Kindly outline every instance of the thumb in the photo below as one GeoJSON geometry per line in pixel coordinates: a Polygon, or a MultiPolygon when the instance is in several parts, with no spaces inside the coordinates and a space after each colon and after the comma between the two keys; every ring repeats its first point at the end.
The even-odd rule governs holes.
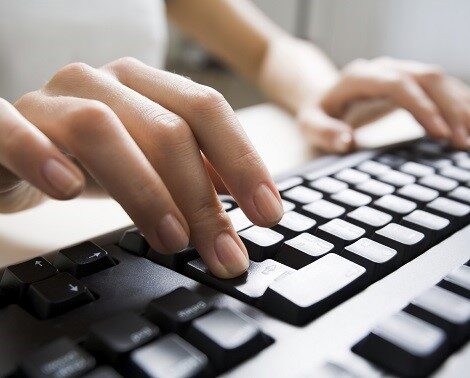
{"type": "Polygon", "coordinates": [[[299,113],[298,121],[309,141],[312,146],[326,152],[333,153],[345,153],[351,150],[354,144],[353,137],[353,132],[351,126],[344,122],[328,115],[325,111],[318,107],[309,107],[299,113]]]}

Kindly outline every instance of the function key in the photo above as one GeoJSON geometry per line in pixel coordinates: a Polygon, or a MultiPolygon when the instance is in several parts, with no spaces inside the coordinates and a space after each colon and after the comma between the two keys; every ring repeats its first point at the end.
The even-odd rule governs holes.
{"type": "Polygon", "coordinates": [[[464,202],[468,204],[470,204],[470,188],[460,186],[452,190],[448,195],[448,196],[459,201],[464,202]]]}
{"type": "Polygon", "coordinates": [[[152,248],[150,248],[146,257],[148,259],[160,265],[176,270],[181,270],[188,261],[196,259],[199,255],[196,249],[191,246],[189,246],[179,252],[171,254],[163,253],[156,251],[152,248]]]}
{"type": "Polygon", "coordinates": [[[57,269],[41,256],[40,257],[10,266],[5,269],[0,282],[0,288],[4,295],[15,301],[23,297],[27,290],[30,284],[49,278],[58,273],[57,269]]]}
{"type": "Polygon", "coordinates": [[[341,205],[352,209],[357,207],[364,206],[368,204],[372,201],[371,197],[365,194],[355,191],[351,189],[346,189],[331,195],[331,200],[337,201],[341,205]]]}
{"type": "Polygon", "coordinates": [[[319,192],[311,189],[304,186],[298,186],[283,192],[283,196],[288,199],[296,202],[302,204],[307,204],[315,201],[322,198],[322,194],[319,192]]]}
{"type": "Polygon", "coordinates": [[[462,222],[464,221],[470,212],[470,206],[464,204],[444,197],[439,197],[426,205],[426,210],[433,212],[455,221],[462,222]]]}
{"type": "Polygon", "coordinates": [[[426,176],[419,179],[418,183],[437,190],[441,192],[446,192],[454,189],[458,186],[458,182],[455,180],[441,176],[437,175],[429,175],[431,176],[426,176]]]}
{"type": "Polygon", "coordinates": [[[386,165],[392,168],[397,168],[405,163],[406,161],[404,158],[397,155],[387,154],[383,154],[375,158],[375,160],[382,164],[386,165]]]}
{"type": "Polygon", "coordinates": [[[425,239],[423,233],[414,230],[395,223],[389,223],[384,227],[376,231],[373,237],[378,241],[396,250],[400,253],[402,253],[403,258],[403,262],[408,262],[416,257],[425,250],[423,250],[425,239]]]}
{"type": "Polygon", "coordinates": [[[449,273],[438,285],[470,300],[470,266],[466,265],[462,265],[449,273]]]}
{"type": "Polygon", "coordinates": [[[92,302],[94,298],[89,289],[74,277],[67,273],[59,273],[59,274],[38,282],[32,284],[29,288],[27,294],[28,303],[39,318],[44,319],[59,315],[85,304],[92,302]]]}
{"type": "Polygon", "coordinates": [[[268,312],[292,324],[303,325],[324,313],[350,297],[365,287],[367,280],[365,268],[333,253],[330,253],[308,265],[287,275],[280,277],[271,284],[262,299],[261,306],[268,312]]]}
{"type": "Polygon", "coordinates": [[[302,233],[294,238],[284,242],[275,257],[276,260],[294,269],[299,269],[311,263],[326,254],[333,251],[334,245],[327,241],[308,233],[302,233]]]}
{"type": "Polygon", "coordinates": [[[96,363],[95,359],[90,355],[79,347],[73,344],[72,341],[66,338],[60,338],[43,346],[26,356],[20,364],[19,369],[22,376],[38,378],[54,378],[58,377],[65,378],[73,378],[81,376],[90,371],[95,367],[96,363]]]}
{"type": "Polygon", "coordinates": [[[189,326],[190,322],[211,310],[211,305],[200,295],[184,287],[180,287],[167,294],[151,301],[145,311],[145,316],[153,322],[157,324],[166,331],[175,332],[180,332],[189,326]]]}
{"type": "Polygon", "coordinates": [[[253,223],[248,219],[244,213],[241,208],[236,208],[236,209],[228,211],[227,213],[236,232],[240,231],[249,227],[253,225],[253,223]]]}
{"type": "Polygon", "coordinates": [[[348,185],[344,182],[331,177],[326,176],[310,182],[310,186],[315,189],[323,192],[329,194],[331,194],[347,189],[348,185]]]}
{"type": "Polygon", "coordinates": [[[335,177],[340,180],[346,182],[350,184],[358,184],[367,180],[370,179],[370,175],[366,173],[365,173],[351,168],[347,168],[342,170],[335,174],[335,177]]]}
{"type": "Polygon", "coordinates": [[[364,229],[341,219],[334,219],[320,226],[317,231],[317,235],[321,238],[330,242],[334,244],[337,248],[341,248],[348,243],[352,242],[362,237],[365,233],[364,229]]]}
{"type": "Polygon", "coordinates": [[[276,184],[278,191],[284,191],[296,186],[302,184],[303,180],[301,177],[295,176],[297,177],[292,177],[281,181],[276,184]]]}
{"type": "Polygon", "coordinates": [[[120,240],[118,246],[138,256],[145,256],[150,248],[148,243],[143,235],[137,228],[133,228],[125,231],[120,240]]]}
{"type": "Polygon", "coordinates": [[[382,175],[378,176],[378,180],[393,185],[397,187],[401,187],[405,185],[410,184],[415,182],[415,177],[411,175],[398,171],[394,170],[390,170],[382,175]]]}
{"type": "Polygon", "coordinates": [[[166,377],[201,377],[210,376],[209,363],[207,358],[204,354],[187,342],[175,334],[168,334],[157,341],[149,344],[133,352],[130,357],[131,362],[131,366],[130,370],[133,376],[145,378],[166,377]]]}
{"type": "Polygon", "coordinates": [[[124,314],[115,315],[92,325],[87,339],[85,343],[85,347],[108,362],[113,364],[121,362],[120,359],[135,349],[155,339],[159,334],[159,329],[147,320],[133,313],[122,313],[124,314]]]}
{"type": "Polygon", "coordinates": [[[313,229],[316,224],[315,220],[306,216],[293,211],[284,213],[284,214],[279,223],[279,224],[274,227],[273,230],[282,234],[287,237],[294,236],[302,232],[306,232],[313,229]]]}
{"type": "Polygon", "coordinates": [[[392,194],[386,195],[380,198],[373,203],[374,206],[391,214],[396,218],[398,218],[415,210],[417,206],[416,203],[399,197],[392,194]]]}
{"type": "Polygon", "coordinates": [[[448,348],[446,334],[437,327],[404,312],[400,312],[393,315],[375,327],[370,334],[353,347],[353,351],[368,360],[400,376],[427,376],[445,358],[445,354],[448,348]]]}
{"type": "Polygon", "coordinates": [[[115,263],[105,250],[92,242],[88,241],[68,248],[60,250],[55,259],[54,263],[57,268],[63,272],[67,272],[79,278],[106,269],[115,265],[115,263]]]}
{"type": "Polygon", "coordinates": [[[345,208],[328,201],[321,199],[310,204],[303,206],[302,209],[309,215],[313,214],[315,219],[320,223],[323,223],[335,218],[342,216],[346,212],[345,208]]]}
{"type": "Polygon", "coordinates": [[[210,361],[219,373],[229,369],[258,353],[268,345],[267,339],[252,319],[237,311],[224,308],[216,310],[193,321],[186,335],[187,340],[208,356],[210,361]]]}
{"type": "Polygon", "coordinates": [[[434,168],[427,165],[422,164],[414,162],[407,162],[400,167],[400,171],[417,177],[421,177],[434,174],[435,171],[434,168]]]}
{"type": "Polygon", "coordinates": [[[416,184],[410,184],[404,186],[397,191],[397,193],[405,197],[411,198],[414,201],[422,203],[429,202],[433,200],[439,196],[439,192],[433,189],[429,188],[416,184]]]}
{"type": "Polygon", "coordinates": [[[453,166],[449,166],[441,169],[440,172],[441,175],[458,181],[461,182],[466,182],[470,180],[470,171],[459,168],[453,166]]]}
{"type": "Polygon", "coordinates": [[[248,251],[250,258],[255,261],[261,261],[272,257],[284,239],[283,235],[268,228],[254,226],[238,233],[244,243],[248,251]]]}
{"type": "Polygon", "coordinates": [[[366,193],[377,197],[393,193],[396,188],[391,185],[382,182],[374,179],[370,179],[359,184],[355,187],[356,189],[366,193]]]}
{"type": "Polygon", "coordinates": [[[356,168],[359,170],[369,174],[377,176],[386,173],[390,168],[389,166],[376,161],[370,160],[368,160],[363,162],[356,168]]]}
{"type": "Polygon", "coordinates": [[[359,222],[360,226],[364,228],[369,231],[373,229],[382,227],[393,220],[391,215],[367,206],[363,206],[358,208],[347,214],[347,218],[349,218],[354,221],[359,222]]]}

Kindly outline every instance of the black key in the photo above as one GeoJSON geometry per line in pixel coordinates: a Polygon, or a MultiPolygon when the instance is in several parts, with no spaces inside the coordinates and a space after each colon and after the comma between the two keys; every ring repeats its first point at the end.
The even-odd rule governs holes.
{"type": "Polygon", "coordinates": [[[42,281],[34,283],[30,286],[27,292],[27,296],[28,304],[39,318],[44,319],[59,315],[85,304],[92,302],[94,298],[89,289],[74,277],[67,273],[61,273],[42,281]]]}
{"type": "Polygon", "coordinates": [[[302,178],[298,176],[294,176],[281,181],[277,183],[276,184],[277,190],[281,192],[287,190],[291,188],[299,185],[302,184],[303,180],[302,178]]]}
{"type": "Polygon", "coordinates": [[[223,372],[233,367],[256,354],[267,346],[268,342],[254,321],[243,314],[227,308],[222,308],[209,313],[193,321],[186,335],[187,340],[197,348],[207,355],[218,372],[223,372]]]}
{"type": "Polygon", "coordinates": [[[359,170],[366,173],[376,176],[386,173],[390,168],[389,166],[372,160],[368,160],[363,162],[356,168],[359,170]]]}
{"type": "Polygon", "coordinates": [[[315,201],[322,198],[322,193],[307,187],[299,185],[282,193],[282,197],[300,204],[307,204],[315,201]]]}
{"type": "Polygon", "coordinates": [[[8,305],[10,302],[9,298],[1,291],[0,292],[0,309],[8,305]]]}
{"type": "Polygon", "coordinates": [[[391,170],[377,177],[378,180],[395,186],[396,187],[401,187],[405,185],[411,184],[415,182],[415,177],[411,175],[399,171],[393,170],[391,170]]]}
{"type": "Polygon", "coordinates": [[[369,233],[388,224],[393,219],[391,215],[367,206],[363,206],[358,208],[347,214],[347,220],[357,224],[364,229],[369,233]]]}
{"type": "Polygon", "coordinates": [[[182,269],[187,262],[196,259],[199,255],[196,249],[192,246],[188,246],[188,247],[181,251],[177,253],[171,254],[164,254],[154,250],[155,249],[150,248],[146,257],[150,260],[160,265],[173,269],[178,270],[182,269]]]}
{"type": "Polygon", "coordinates": [[[388,154],[384,154],[376,157],[375,158],[376,161],[380,163],[388,166],[392,168],[397,168],[406,162],[406,159],[397,155],[388,154]]]}
{"type": "Polygon", "coordinates": [[[316,225],[316,221],[313,219],[299,213],[292,211],[288,211],[290,212],[285,212],[278,225],[274,226],[273,230],[287,237],[292,237],[302,232],[312,231],[316,225]]]}
{"type": "Polygon", "coordinates": [[[415,202],[390,194],[391,195],[386,195],[373,202],[372,206],[382,211],[384,211],[392,215],[396,220],[416,209],[417,206],[415,202]]]}
{"type": "Polygon", "coordinates": [[[458,201],[463,202],[467,204],[470,204],[470,188],[459,186],[453,190],[449,193],[448,194],[449,197],[458,201]]]}
{"type": "Polygon", "coordinates": [[[136,376],[146,378],[170,378],[210,376],[209,364],[207,358],[204,354],[177,335],[170,334],[133,352],[130,357],[132,366],[130,367],[132,377],[136,376]]]}
{"type": "Polygon", "coordinates": [[[0,284],[0,288],[4,295],[15,301],[18,300],[24,296],[30,284],[50,277],[58,273],[57,269],[41,256],[40,257],[7,267],[4,272],[0,284]]]}
{"type": "Polygon", "coordinates": [[[423,293],[414,299],[409,306],[405,308],[405,311],[419,318],[444,330],[447,334],[450,341],[454,346],[458,346],[466,340],[470,334],[470,300],[438,286],[434,286],[423,293]]]}
{"type": "Polygon", "coordinates": [[[370,179],[355,186],[355,190],[356,189],[367,194],[375,197],[379,197],[384,195],[393,193],[395,191],[395,187],[393,186],[374,179],[370,179]]]}
{"type": "Polygon", "coordinates": [[[312,216],[319,223],[323,223],[327,222],[332,219],[337,218],[341,216],[345,213],[346,209],[343,207],[322,199],[309,204],[302,207],[303,212],[308,216],[312,216]]]}
{"type": "Polygon", "coordinates": [[[470,181],[470,171],[463,169],[451,165],[441,169],[439,173],[443,176],[446,177],[456,180],[463,183],[470,181]]]}
{"type": "Polygon", "coordinates": [[[122,376],[115,371],[115,370],[108,366],[101,366],[86,375],[85,375],[81,378],[122,378],[122,376]]]}
{"type": "Polygon", "coordinates": [[[400,171],[417,177],[422,177],[434,174],[435,173],[435,169],[434,168],[427,165],[422,164],[409,161],[411,162],[407,162],[400,167],[400,171]]]}
{"type": "Polygon", "coordinates": [[[470,215],[470,206],[444,197],[439,197],[426,205],[425,210],[436,214],[437,215],[442,216],[460,224],[466,224],[470,215]]]}
{"type": "Polygon", "coordinates": [[[335,178],[342,181],[355,185],[370,179],[370,175],[366,173],[350,168],[347,168],[342,170],[335,174],[335,178]]]}
{"type": "Polygon", "coordinates": [[[119,246],[124,249],[138,256],[145,256],[150,248],[148,243],[142,234],[137,228],[134,228],[129,230],[125,231],[119,242],[119,246]]]}
{"type": "Polygon", "coordinates": [[[402,218],[401,224],[402,225],[416,230],[424,234],[429,246],[429,245],[434,244],[441,240],[451,232],[455,228],[447,218],[444,218],[428,212],[420,210],[416,210],[402,218]]]}
{"type": "Polygon", "coordinates": [[[390,223],[375,232],[372,238],[380,243],[395,249],[402,256],[402,263],[409,262],[420,254],[425,251],[425,237],[422,233],[395,223],[390,223]]]}
{"type": "Polygon", "coordinates": [[[19,367],[20,373],[30,378],[70,378],[78,377],[90,371],[95,367],[96,363],[95,359],[90,355],[79,347],[75,345],[72,341],[66,338],[60,338],[41,347],[24,358],[19,367]]]}
{"type": "Polygon", "coordinates": [[[133,313],[124,313],[107,318],[92,325],[90,328],[88,337],[85,343],[85,347],[101,358],[110,363],[115,364],[122,361],[123,356],[158,337],[159,333],[159,329],[147,320],[133,313]]]}
{"type": "Polygon", "coordinates": [[[466,265],[462,265],[452,271],[440,281],[438,285],[459,295],[463,296],[468,299],[470,299],[470,266],[466,265]]]}
{"type": "Polygon", "coordinates": [[[211,310],[211,305],[200,295],[184,287],[180,287],[167,294],[151,301],[145,311],[145,316],[153,322],[160,326],[164,330],[172,332],[180,332],[188,326],[190,322],[211,310]]]}
{"type": "Polygon", "coordinates": [[[253,303],[263,296],[269,285],[276,279],[282,275],[293,271],[291,268],[283,264],[273,260],[267,259],[261,262],[257,262],[251,261],[247,270],[243,275],[232,279],[221,279],[211,274],[206,264],[200,259],[187,263],[186,274],[191,277],[210,286],[214,287],[218,290],[249,303],[253,303]]]}
{"type": "Polygon", "coordinates": [[[62,250],[57,254],[55,261],[55,266],[61,271],[70,273],[78,278],[89,275],[108,268],[114,266],[115,264],[114,260],[110,257],[106,251],[92,242],[88,241],[62,250]]]}
{"type": "Polygon", "coordinates": [[[284,239],[283,235],[270,229],[257,226],[254,226],[238,233],[244,243],[248,251],[250,258],[255,261],[262,261],[268,258],[272,258],[284,239]]]}
{"type": "Polygon", "coordinates": [[[261,306],[268,312],[292,324],[301,325],[310,321],[334,307],[364,288],[368,282],[365,268],[333,253],[329,253],[305,267],[279,278],[272,283],[261,300],[261,306]]]}
{"type": "Polygon", "coordinates": [[[318,227],[316,235],[322,239],[330,242],[336,246],[335,251],[341,250],[345,245],[353,242],[361,237],[366,233],[364,229],[353,224],[345,221],[341,219],[334,219],[318,227]]]}
{"type": "Polygon", "coordinates": [[[400,312],[393,315],[375,327],[371,333],[354,346],[352,350],[357,354],[379,366],[400,376],[411,377],[417,377],[426,376],[434,370],[446,356],[448,344],[444,331],[426,322],[404,312],[400,312]]]}
{"type": "Polygon", "coordinates": [[[410,199],[421,204],[429,202],[433,200],[439,196],[439,192],[433,189],[429,188],[416,184],[410,184],[404,186],[397,191],[398,194],[402,196],[410,199]]]}
{"type": "Polygon", "coordinates": [[[347,189],[348,185],[344,182],[331,177],[325,176],[327,177],[322,177],[310,182],[310,186],[315,189],[327,194],[331,194],[347,189]]]}
{"type": "Polygon", "coordinates": [[[429,175],[431,176],[426,176],[419,179],[418,182],[420,184],[437,190],[443,193],[454,189],[458,186],[458,182],[455,180],[438,175],[429,175]]]}
{"type": "Polygon", "coordinates": [[[308,233],[302,233],[294,238],[284,242],[275,257],[276,260],[294,269],[300,269],[321,257],[327,253],[332,252],[335,246],[331,243],[318,237],[308,233]]]}
{"type": "Polygon", "coordinates": [[[367,238],[362,238],[350,245],[345,247],[341,254],[343,256],[349,260],[354,262],[366,268],[367,273],[372,281],[377,281],[398,268],[400,265],[400,256],[395,249],[391,248],[367,238]]]}
{"type": "Polygon", "coordinates": [[[330,199],[336,202],[341,206],[348,207],[346,208],[353,209],[362,206],[368,205],[372,200],[371,196],[356,191],[351,189],[346,189],[331,195],[330,199]]]}

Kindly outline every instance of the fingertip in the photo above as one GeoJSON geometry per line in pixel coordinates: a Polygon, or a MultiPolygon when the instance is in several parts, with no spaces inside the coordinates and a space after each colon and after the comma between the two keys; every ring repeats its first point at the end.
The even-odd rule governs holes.
{"type": "Polygon", "coordinates": [[[333,148],[335,152],[341,153],[345,153],[351,150],[353,142],[353,140],[352,133],[348,131],[339,131],[333,140],[333,148]]]}
{"type": "Polygon", "coordinates": [[[46,190],[48,194],[57,199],[64,200],[75,198],[84,191],[85,183],[85,178],[78,168],[70,167],[71,163],[69,164],[54,158],[50,158],[42,165],[42,173],[49,186],[53,190],[46,190]]]}
{"type": "Polygon", "coordinates": [[[269,185],[265,183],[258,184],[258,186],[254,194],[253,199],[254,206],[258,215],[255,220],[255,224],[267,227],[272,226],[278,223],[284,214],[284,211],[281,198],[277,189],[274,185],[269,185]]]}

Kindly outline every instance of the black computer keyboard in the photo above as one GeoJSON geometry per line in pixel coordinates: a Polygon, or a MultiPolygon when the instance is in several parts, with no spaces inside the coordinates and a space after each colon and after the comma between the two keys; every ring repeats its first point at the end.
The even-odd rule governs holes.
{"type": "MultiPolygon", "coordinates": [[[[470,153],[451,150],[443,144],[425,141],[384,151],[356,154],[330,166],[289,176],[278,182],[286,213],[280,223],[271,229],[253,226],[230,196],[220,196],[234,226],[247,247],[251,261],[248,271],[241,277],[225,280],[213,276],[192,246],[170,257],[153,251],[137,229],[126,230],[117,243],[98,245],[90,241],[5,268],[0,283],[0,376],[53,377],[193,377],[219,375],[252,358],[277,341],[262,330],[254,319],[237,309],[240,300],[282,321],[299,326],[309,323],[417,257],[468,224],[470,219],[470,153]]],[[[404,310],[380,324],[351,350],[385,371],[402,376],[426,376],[467,341],[470,335],[470,266],[466,263],[409,304],[404,310]]]]}

